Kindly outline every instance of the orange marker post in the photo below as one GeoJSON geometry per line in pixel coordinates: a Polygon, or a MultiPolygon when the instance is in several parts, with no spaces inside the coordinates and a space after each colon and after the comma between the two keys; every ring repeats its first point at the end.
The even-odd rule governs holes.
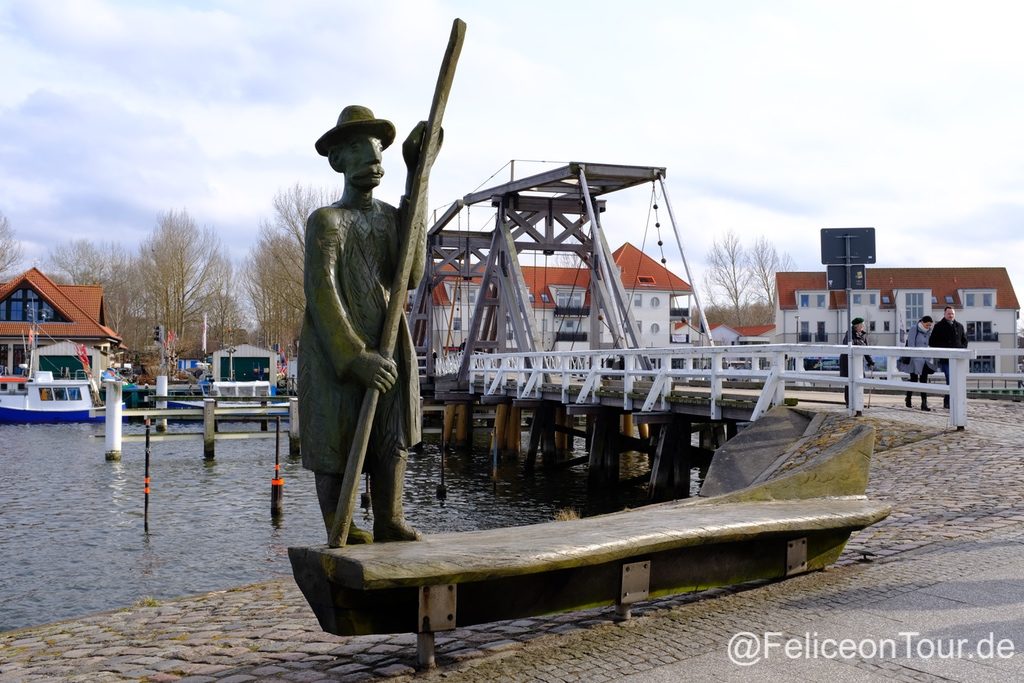
{"type": "Polygon", "coordinates": [[[283,487],[284,481],[280,474],[280,464],[279,460],[280,448],[280,417],[276,417],[276,423],[275,446],[275,454],[274,477],[272,478],[271,497],[271,512],[272,516],[280,515],[283,511],[283,487]]]}
{"type": "Polygon", "coordinates": [[[148,533],[149,529],[148,524],[149,498],[150,494],[150,472],[151,450],[150,434],[151,420],[147,417],[145,420],[145,463],[144,486],[144,531],[148,533]]]}

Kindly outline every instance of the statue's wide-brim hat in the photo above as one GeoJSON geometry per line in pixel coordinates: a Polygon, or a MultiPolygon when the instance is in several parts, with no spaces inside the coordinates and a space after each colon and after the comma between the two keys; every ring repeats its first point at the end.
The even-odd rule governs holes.
{"type": "Polygon", "coordinates": [[[391,145],[397,133],[394,126],[389,120],[377,119],[369,108],[357,105],[351,105],[344,108],[339,116],[337,125],[322,135],[315,144],[315,148],[320,155],[327,156],[331,147],[342,142],[353,134],[368,134],[381,140],[383,150],[391,145]]]}

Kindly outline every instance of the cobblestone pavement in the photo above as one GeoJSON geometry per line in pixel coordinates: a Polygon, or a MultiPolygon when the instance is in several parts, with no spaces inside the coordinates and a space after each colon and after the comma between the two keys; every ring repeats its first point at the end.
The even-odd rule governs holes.
{"type": "Polygon", "coordinates": [[[799,679],[804,680],[1005,680],[1024,677],[1024,657],[986,663],[945,660],[945,669],[918,658],[863,658],[803,667],[791,662],[764,662],[748,669],[727,663],[727,641],[739,631],[864,638],[874,635],[896,637],[896,624],[925,632],[936,627],[949,638],[957,625],[981,626],[1024,649],[1024,625],[1019,616],[1024,590],[1003,576],[1019,577],[1024,568],[1024,473],[1021,451],[1024,433],[1024,403],[970,400],[968,430],[950,431],[945,410],[923,413],[898,406],[896,397],[877,397],[863,417],[879,428],[868,496],[893,505],[891,517],[853,537],[839,563],[828,570],[775,583],[762,583],[656,600],[634,607],[632,620],[614,623],[610,608],[459,629],[437,636],[438,670],[415,673],[416,636],[409,634],[341,638],[323,633],[290,577],[0,634],[0,683],[46,681],[187,681],[191,682],[416,680],[503,681],[611,681],[634,675],[636,681],[669,681],[688,673],[705,680],[799,679]],[[922,595],[943,603],[936,613],[918,605],[922,595]],[[904,604],[902,616],[884,610],[904,604]]]}

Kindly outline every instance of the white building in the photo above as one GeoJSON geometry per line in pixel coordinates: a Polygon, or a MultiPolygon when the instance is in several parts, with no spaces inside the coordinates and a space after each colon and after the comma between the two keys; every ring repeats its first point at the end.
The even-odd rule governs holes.
{"type": "MultiPolygon", "coordinates": [[[[697,344],[699,335],[689,324],[691,310],[696,314],[690,285],[628,242],[612,253],[642,347],[666,347],[672,344],[697,344]]],[[[579,267],[520,265],[529,299],[528,315],[542,350],[565,350],[611,345],[611,336],[600,320],[596,321],[602,331],[596,345],[591,337],[592,317],[589,269],[581,263],[579,267]]],[[[434,288],[434,338],[442,340],[440,347],[445,350],[457,349],[465,338],[462,333],[469,329],[479,293],[479,282],[474,278],[465,278],[455,275],[445,279],[443,288],[434,288]]]]}
{"type": "MultiPolygon", "coordinates": [[[[926,314],[939,321],[947,305],[956,309],[956,319],[965,326],[970,348],[975,349],[978,357],[971,362],[970,372],[1016,372],[1013,358],[1004,356],[998,368],[995,355],[985,355],[985,349],[1016,348],[1019,304],[1006,269],[999,267],[951,268],[870,268],[866,268],[865,289],[851,291],[850,316],[864,318],[870,345],[899,346],[904,344],[907,329],[926,314]]],[[[848,326],[846,291],[830,291],[826,288],[826,272],[781,272],[776,275],[778,298],[775,342],[804,342],[840,344],[848,326]]]]}

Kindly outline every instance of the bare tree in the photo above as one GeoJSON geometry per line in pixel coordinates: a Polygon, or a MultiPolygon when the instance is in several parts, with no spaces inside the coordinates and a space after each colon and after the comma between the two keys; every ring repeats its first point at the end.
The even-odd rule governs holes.
{"type": "Polygon", "coordinates": [[[120,333],[128,346],[136,348],[141,339],[137,338],[138,326],[129,325],[129,320],[136,306],[139,281],[134,272],[136,265],[133,257],[123,245],[113,242],[105,242],[98,245],[83,239],[56,245],[48,254],[48,274],[55,279],[74,284],[99,284],[103,289],[105,324],[120,333]]]}
{"type": "Polygon", "coordinates": [[[704,278],[706,291],[710,292],[711,306],[731,311],[731,320],[725,321],[732,325],[742,325],[744,321],[743,310],[750,298],[748,287],[752,278],[747,267],[747,255],[736,234],[729,230],[720,240],[715,240],[711,250],[707,255],[708,269],[705,273],[704,278]]]}
{"type": "Polygon", "coordinates": [[[213,230],[209,228],[200,230],[191,216],[184,210],[170,211],[160,216],[153,232],[141,245],[139,259],[147,278],[145,290],[153,323],[162,323],[178,337],[181,347],[197,348],[202,315],[226,280],[224,273],[228,271],[230,262],[213,230]]]}
{"type": "Polygon", "coordinates": [[[0,213],[0,279],[11,270],[21,261],[23,254],[22,246],[15,236],[9,220],[4,214],[0,213]]]}
{"type": "Polygon", "coordinates": [[[776,287],[776,273],[781,271],[794,270],[794,263],[788,254],[779,254],[774,245],[761,235],[747,253],[747,267],[750,274],[752,289],[751,296],[754,302],[764,305],[773,312],[776,307],[777,294],[776,287]]]}
{"type": "Polygon", "coordinates": [[[268,346],[277,343],[285,346],[298,337],[305,304],[303,282],[305,227],[306,219],[314,210],[331,202],[332,194],[325,188],[313,188],[297,184],[276,194],[273,201],[274,215],[270,220],[261,221],[258,242],[250,251],[244,276],[245,291],[262,337],[258,342],[268,346]]]}
{"type": "Polygon", "coordinates": [[[241,302],[240,286],[232,265],[228,262],[218,275],[206,309],[208,323],[207,336],[208,350],[225,348],[247,339],[246,321],[241,302]]]}

